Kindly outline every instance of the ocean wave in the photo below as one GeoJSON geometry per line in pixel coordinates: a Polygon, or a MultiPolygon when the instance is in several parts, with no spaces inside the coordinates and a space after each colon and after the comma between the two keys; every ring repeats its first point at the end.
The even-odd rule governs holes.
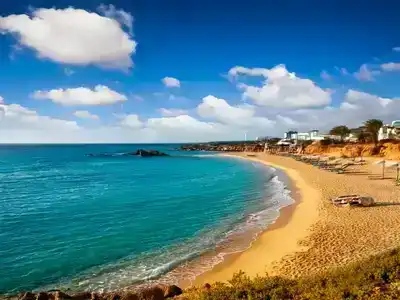
{"type": "Polygon", "coordinates": [[[64,287],[79,290],[92,290],[101,292],[107,290],[113,290],[134,285],[145,285],[153,283],[154,281],[175,284],[184,279],[192,280],[197,276],[222,262],[227,255],[248,249],[260,233],[277,220],[280,209],[294,202],[286,185],[277,175],[277,170],[267,167],[264,188],[268,192],[264,199],[257,199],[257,209],[241,216],[237,216],[234,220],[228,218],[226,224],[217,228],[205,229],[194,238],[170,247],[163,248],[156,251],[145,253],[137,257],[128,257],[116,263],[91,269],[74,280],[64,283],[64,287]]]}

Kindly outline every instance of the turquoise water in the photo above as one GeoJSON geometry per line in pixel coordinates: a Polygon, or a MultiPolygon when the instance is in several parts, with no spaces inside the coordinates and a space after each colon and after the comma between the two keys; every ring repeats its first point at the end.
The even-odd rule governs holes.
{"type": "MultiPolygon", "coordinates": [[[[165,276],[174,281],[177,277],[168,276],[175,268],[224,243],[237,233],[258,232],[276,219],[279,207],[290,202],[284,186],[276,177],[275,170],[244,160],[192,153],[182,153],[173,149],[176,145],[34,145],[30,146],[0,146],[0,294],[32,289],[61,287],[76,290],[108,290],[145,282],[165,276]],[[147,158],[118,156],[108,157],[87,157],[88,153],[121,153],[133,151],[139,148],[155,149],[167,152],[173,156],[147,158]]],[[[219,259],[211,259],[207,263],[211,267],[219,259]]]]}

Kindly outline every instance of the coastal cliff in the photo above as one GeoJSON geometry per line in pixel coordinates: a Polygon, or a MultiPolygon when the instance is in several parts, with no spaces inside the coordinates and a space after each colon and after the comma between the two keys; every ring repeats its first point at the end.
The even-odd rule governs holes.
{"type": "Polygon", "coordinates": [[[361,157],[359,156],[368,157],[375,156],[393,160],[400,159],[400,144],[394,143],[381,143],[375,146],[374,144],[349,144],[340,146],[338,145],[324,145],[319,142],[315,142],[305,148],[305,154],[327,154],[338,155],[346,157],[361,157]]]}

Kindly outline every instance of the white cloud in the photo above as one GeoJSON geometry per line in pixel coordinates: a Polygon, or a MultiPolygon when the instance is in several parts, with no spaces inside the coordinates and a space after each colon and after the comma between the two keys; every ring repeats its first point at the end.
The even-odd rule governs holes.
{"type": "Polygon", "coordinates": [[[173,109],[175,108],[170,109],[164,108],[160,108],[159,111],[160,112],[162,116],[169,117],[173,116],[187,115],[188,113],[188,111],[183,109],[173,109]]]}
{"type": "Polygon", "coordinates": [[[0,104],[3,104],[4,103],[4,99],[1,95],[0,97],[0,104]]]}
{"type": "Polygon", "coordinates": [[[92,114],[88,111],[76,111],[75,110],[74,115],[79,118],[84,119],[99,120],[99,116],[94,114],[92,114]]]}
{"type": "Polygon", "coordinates": [[[66,76],[72,76],[75,72],[75,71],[69,68],[64,68],[64,72],[66,76]]]}
{"type": "Polygon", "coordinates": [[[325,80],[331,80],[333,78],[327,71],[323,70],[320,74],[320,77],[325,80]]]}
{"type": "Polygon", "coordinates": [[[400,47],[395,47],[394,46],[393,51],[398,52],[400,52],[400,47]]]}
{"type": "Polygon", "coordinates": [[[292,118],[286,116],[285,118],[285,116],[277,115],[277,120],[289,127],[298,126],[299,126],[299,122],[296,121],[292,118]]]}
{"type": "Polygon", "coordinates": [[[120,120],[119,125],[131,128],[141,128],[143,127],[143,123],[140,120],[138,115],[134,114],[127,114],[129,115],[124,115],[120,117],[120,120]]]}
{"type": "Polygon", "coordinates": [[[381,69],[384,71],[400,71],[400,63],[397,63],[392,62],[388,63],[385,63],[381,65],[381,69]]]}
{"type": "Polygon", "coordinates": [[[119,23],[112,19],[101,16],[95,13],[70,7],[65,9],[38,9],[32,12],[32,17],[24,14],[18,15],[10,15],[6,17],[0,17],[0,33],[10,33],[16,36],[21,45],[35,50],[40,58],[46,58],[59,63],[78,65],[95,65],[108,68],[114,68],[128,70],[133,64],[131,55],[135,53],[137,43],[133,40],[129,34],[123,31],[119,23]]]}
{"type": "Polygon", "coordinates": [[[253,69],[249,69],[242,67],[234,67],[228,72],[232,76],[236,76],[242,74],[254,76],[262,76],[266,78],[264,84],[260,87],[241,84],[240,87],[244,90],[243,97],[252,100],[257,104],[263,106],[279,108],[296,108],[319,107],[328,105],[331,101],[330,92],[319,87],[311,80],[297,77],[294,73],[289,73],[284,65],[279,65],[271,69],[263,69],[259,68],[253,69]]]}
{"type": "Polygon", "coordinates": [[[61,136],[63,132],[69,132],[79,130],[79,127],[76,122],[59,119],[40,115],[35,111],[27,108],[18,104],[8,104],[10,105],[0,104],[0,131],[3,138],[19,138],[12,132],[18,132],[19,130],[23,130],[37,133],[34,135],[39,135],[44,132],[54,133],[58,132],[61,136]]]}
{"type": "Polygon", "coordinates": [[[254,106],[246,104],[237,106],[233,106],[229,105],[227,101],[216,97],[211,95],[210,95],[203,98],[203,102],[197,107],[197,112],[201,117],[206,118],[213,119],[224,124],[236,126],[246,128],[257,126],[262,127],[269,127],[275,123],[266,118],[260,117],[255,116],[256,112],[256,108],[254,106]]]}
{"type": "Polygon", "coordinates": [[[171,77],[164,77],[162,80],[163,83],[166,87],[171,88],[175,87],[179,88],[180,86],[180,81],[178,79],[171,77]]]}
{"type": "Polygon", "coordinates": [[[358,80],[363,81],[373,81],[375,80],[374,76],[379,74],[380,72],[378,71],[370,70],[366,64],[362,64],[359,70],[359,71],[354,73],[354,75],[358,80]]]}
{"type": "Polygon", "coordinates": [[[107,105],[114,104],[118,102],[122,102],[127,100],[126,96],[108,88],[107,86],[97,85],[93,90],[88,88],[82,87],[77,88],[61,89],[55,89],[48,91],[35,91],[32,96],[36,99],[49,99],[55,103],[60,104],[65,106],[90,105],[107,105]]]}
{"type": "Polygon", "coordinates": [[[174,117],[152,118],[148,119],[147,124],[149,128],[157,129],[158,128],[170,129],[179,130],[177,129],[184,130],[192,130],[196,131],[201,130],[213,130],[213,124],[211,123],[202,122],[188,115],[181,115],[174,117]]]}
{"type": "Polygon", "coordinates": [[[119,9],[119,10],[113,5],[112,4],[108,5],[101,4],[98,9],[100,13],[101,13],[106,17],[117,20],[119,23],[125,25],[129,30],[132,35],[133,27],[133,16],[129,13],[123,10],[119,9]]]}

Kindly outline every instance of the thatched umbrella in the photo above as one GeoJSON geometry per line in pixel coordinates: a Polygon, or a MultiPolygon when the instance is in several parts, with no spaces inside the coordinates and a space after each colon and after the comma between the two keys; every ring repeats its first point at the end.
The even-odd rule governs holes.
{"type": "Polygon", "coordinates": [[[388,167],[396,167],[396,182],[400,181],[399,180],[400,166],[400,162],[387,162],[386,165],[388,167]]]}
{"type": "Polygon", "coordinates": [[[380,160],[376,162],[375,163],[375,164],[380,165],[382,165],[382,179],[384,179],[385,170],[385,166],[386,162],[385,160],[380,160]]]}

